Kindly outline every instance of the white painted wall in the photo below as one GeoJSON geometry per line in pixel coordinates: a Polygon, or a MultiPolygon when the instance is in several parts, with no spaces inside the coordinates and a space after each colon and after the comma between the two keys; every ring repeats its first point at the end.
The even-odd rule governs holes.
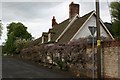
{"type": "MultiPolygon", "coordinates": [[[[91,26],[97,27],[96,26],[96,19],[94,15],[88,20],[88,21],[81,29],[78,33],[74,38],[75,39],[84,38],[89,36],[90,34],[91,36],[91,33],[88,27],[91,26]]],[[[106,32],[102,26],[101,24],[100,26],[100,32],[101,34],[99,35],[106,37],[110,38],[110,37],[106,32]]],[[[96,37],[96,32],[95,35],[96,37]]]]}
{"type": "Polygon", "coordinates": [[[48,42],[52,41],[51,40],[51,33],[49,33],[48,36],[48,42]]]}

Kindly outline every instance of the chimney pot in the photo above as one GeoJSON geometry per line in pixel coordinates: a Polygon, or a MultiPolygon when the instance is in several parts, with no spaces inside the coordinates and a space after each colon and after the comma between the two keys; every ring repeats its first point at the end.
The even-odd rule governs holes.
{"type": "Polygon", "coordinates": [[[52,23],[52,27],[53,27],[58,24],[56,21],[55,16],[53,16],[52,23]]]}

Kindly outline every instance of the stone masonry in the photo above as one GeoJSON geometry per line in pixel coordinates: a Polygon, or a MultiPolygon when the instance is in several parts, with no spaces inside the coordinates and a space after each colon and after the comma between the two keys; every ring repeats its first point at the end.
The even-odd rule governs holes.
{"type": "MultiPolygon", "coordinates": [[[[102,67],[101,65],[102,71],[102,75],[106,78],[120,78],[120,41],[109,41],[111,42],[106,42],[102,43],[101,57],[102,61],[101,59],[101,63],[102,67]]],[[[92,47],[88,47],[90,48],[87,48],[87,52],[86,53],[90,55],[92,54],[92,49],[93,51],[92,47]]],[[[95,54],[96,52],[96,47],[95,49],[95,54]]]]}

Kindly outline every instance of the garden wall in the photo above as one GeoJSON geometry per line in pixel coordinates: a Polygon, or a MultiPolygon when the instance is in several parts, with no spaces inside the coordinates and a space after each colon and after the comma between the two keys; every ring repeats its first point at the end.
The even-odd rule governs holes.
{"type": "MultiPolygon", "coordinates": [[[[101,53],[102,51],[101,56],[102,60],[101,61],[102,67],[101,65],[102,71],[102,75],[105,77],[116,78],[120,78],[120,41],[108,41],[110,42],[106,42],[102,43],[102,49],[101,53]]],[[[88,49],[87,47],[87,52],[85,53],[90,54],[91,53],[93,49],[90,47],[88,49]]],[[[96,48],[95,51],[96,53],[96,48]]]]}
{"type": "MultiPolygon", "coordinates": [[[[57,67],[59,69],[63,69],[68,70],[73,74],[78,77],[81,77],[83,75],[90,77],[96,77],[96,73],[97,67],[95,66],[94,68],[94,64],[96,64],[96,54],[94,55],[92,54],[97,52],[96,49],[96,45],[94,51],[94,52],[91,44],[87,45],[85,40],[82,41],[78,40],[79,41],[72,42],[68,44],[52,44],[42,45],[34,46],[27,48],[26,48],[22,50],[20,55],[22,58],[27,59],[31,61],[36,62],[36,63],[46,65],[51,68],[52,67],[57,67]],[[92,59],[95,59],[95,62],[93,62],[94,60],[92,59]]],[[[106,78],[120,78],[120,40],[115,40],[117,41],[112,41],[102,42],[101,49],[102,47],[101,54],[102,58],[101,62],[102,66],[101,65],[102,71],[102,76],[106,78]]]]}

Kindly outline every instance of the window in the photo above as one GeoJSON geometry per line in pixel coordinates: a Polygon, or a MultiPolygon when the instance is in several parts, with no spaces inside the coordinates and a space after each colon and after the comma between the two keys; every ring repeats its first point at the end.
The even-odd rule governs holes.
{"type": "Polygon", "coordinates": [[[51,40],[51,33],[49,33],[48,36],[48,42],[52,41],[51,40]]]}
{"type": "Polygon", "coordinates": [[[42,36],[42,43],[44,43],[44,36],[42,36]]]}

